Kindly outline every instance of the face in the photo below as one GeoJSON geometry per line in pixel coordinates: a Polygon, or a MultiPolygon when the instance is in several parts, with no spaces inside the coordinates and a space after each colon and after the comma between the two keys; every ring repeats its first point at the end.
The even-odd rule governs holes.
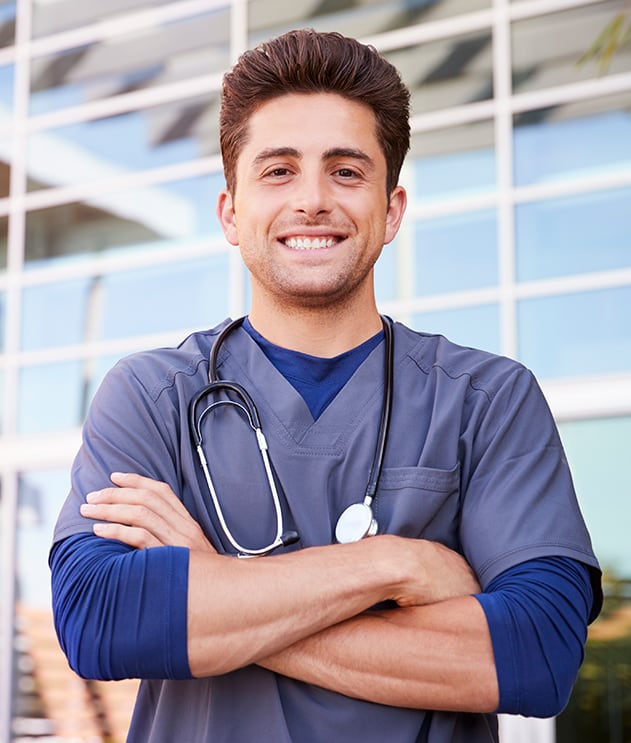
{"type": "Polygon", "coordinates": [[[224,191],[219,197],[218,214],[227,239],[239,248],[252,277],[253,305],[267,301],[295,307],[319,307],[356,300],[373,302],[373,267],[384,244],[395,238],[405,207],[405,192],[398,186],[388,199],[386,192],[386,162],[377,139],[375,118],[370,108],[335,94],[288,94],[265,103],[250,117],[247,140],[237,160],[235,192],[224,191]]]}

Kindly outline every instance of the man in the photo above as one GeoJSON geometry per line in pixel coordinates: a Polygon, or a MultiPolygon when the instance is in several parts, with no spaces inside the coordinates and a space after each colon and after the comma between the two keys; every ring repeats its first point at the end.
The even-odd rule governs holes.
{"type": "Polygon", "coordinates": [[[252,278],[252,305],[247,319],[217,338],[227,325],[189,336],[178,348],[142,353],[118,363],[95,398],[73,472],[72,490],[59,518],[51,559],[56,627],[72,667],[87,678],[143,678],[129,741],[281,741],[307,743],[391,741],[395,743],[498,740],[495,711],[549,716],[563,708],[581,662],[587,622],[598,613],[601,599],[598,566],[578,509],[556,428],[531,373],[513,361],[462,347],[381,319],[374,298],[373,267],[382,249],[397,233],[407,202],[397,177],[409,143],[408,93],[395,70],[372,49],[335,34],[296,30],[245,54],[224,80],[220,139],[227,186],[219,198],[218,215],[229,243],[238,246],[252,278]],[[345,510],[363,502],[373,507],[363,531],[335,543],[336,523],[345,510]],[[252,428],[260,415],[271,463],[266,471],[252,442],[252,428]],[[207,386],[209,376],[232,383],[231,392],[205,390],[193,410],[190,401],[207,386]],[[388,349],[394,353],[391,419],[388,410],[388,349]],[[200,468],[190,437],[191,429],[209,464],[200,468]],[[234,555],[260,552],[265,557],[237,560],[234,555]],[[383,471],[375,454],[386,441],[383,471]]]}

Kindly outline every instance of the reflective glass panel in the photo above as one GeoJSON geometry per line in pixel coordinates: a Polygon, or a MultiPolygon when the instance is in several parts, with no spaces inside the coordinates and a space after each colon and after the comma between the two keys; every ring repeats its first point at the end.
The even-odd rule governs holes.
{"type": "Polygon", "coordinates": [[[6,321],[6,295],[4,292],[0,292],[0,353],[5,350],[5,345],[6,329],[5,325],[6,321]]]}
{"type": "Polygon", "coordinates": [[[631,69],[631,46],[627,45],[620,48],[607,69],[603,70],[593,61],[581,66],[577,64],[582,55],[591,47],[601,31],[616,15],[622,7],[618,0],[608,1],[514,22],[512,28],[512,58],[513,88],[515,92],[522,92],[550,87],[592,78],[602,74],[613,74],[631,69]]]}
{"type": "Polygon", "coordinates": [[[4,432],[5,426],[4,394],[5,386],[5,374],[4,370],[0,369],[0,435],[4,432]]]}
{"type": "Polygon", "coordinates": [[[568,706],[557,720],[557,743],[575,743],[579,741],[631,741],[631,551],[629,547],[628,527],[631,520],[631,473],[624,464],[628,458],[628,443],[631,439],[631,417],[564,422],[559,427],[573,475],[582,509],[592,536],[594,548],[604,572],[605,603],[602,614],[590,628],[584,664],[568,706]]]}
{"type": "Polygon", "coordinates": [[[128,13],[137,12],[155,6],[159,6],[167,4],[173,0],[108,0],[107,4],[87,2],[83,0],[57,0],[53,2],[42,0],[34,0],[32,4],[32,37],[39,37],[92,24],[128,13]]]}
{"type": "Polygon", "coordinates": [[[5,269],[7,265],[8,230],[8,216],[0,216],[0,269],[5,269]]]}
{"type": "Polygon", "coordinates": [[[86,121],[56,129],[34,133],[28,138],[27,163],[30,190],[54,186],[64,186],[124,174],[131,171],[153,168],[196,159],[218,151],[217,109],[218,101],[217,94],[182,100],[105,118],[86,121]]]}
{"type": "Polygon", "coordinates": [[[229,14],[227,9],[220,9],[190,18],[161,25],[151,26],[137,33],[116,37],[46,56],[34,58],[31,62],[31,88],[30,113],[34,115],[136,90],[150,88],[220,71],[229,66],[229,14]]]}
{"type": "Polygon", "coordinates": [[[492,38],[490,29],[473,33],[386,52],[384,56],[399,70],[411,93],[411,109],[412,115],[490,99],[493,95],[492,62],[492,38]]]}
{"type": "Polygon", "coordinates": [[[407,195],[412,199],[421,202],[446,197],[455,198],[493,191],[496,185],[496,161],[494,145],[494,127],[491,121],[469,123],[465,126],[449,127],[438,130],[413,134],[411,142],[411,148],[407,161],[407,167],[413,167],[413,191],[407,195]]]}
{"type": "Polygon", "coordinates": [[[74,344],[88,340],[89,325],[87,308],[89,304],[91,279],[87,278],[28,287],[23,290],[22,301],[22,350],[28,350],[74,344]]]}
{"type": "Polygon", "coordinates": [[[15,41],[16,1],[4,2],[0,3],[0,47],[5,47],[13,45],[15,41]]]}
{"type": "Polygon", "coordinates": [[[66,282],[33,286],[24,290],[23,303],[22,348],[27,350],[154,333],[211,325],[228,315],[228,254],[219,254],[173,264],[169,263],[145,267],[131,271],[118,272],[66,282]]]}
{"type": "MultiPolygon", "coordinates": [[[[12,146],[10,140],[0,140],[0,199],[7,198],[10,192],[10,184],[12,161],[12,146]]],[[[0,252],[6,252],[6,231],[7,217],[0,217],[0,252]]]]}
{"type": "Polygon", "coordinates": [[[607,270],[631,266],[631,188],[624,188],[517,205],[515,216],[517,275],[521,281],[594,271],[607,270]]]}
{"type": "Polygon", "coordinates": [[[18,433],[23,434],[41,434],[61,430],[69,430],[82,424],[85,411],[84,403],[89,382],[90,362],[72,361],[61,362],[24,367],[20,370],[18,388],[18,433]]]}
{"type": "Polygon", "coordinates": [[[496,214],[494,210],[450,215],[436,219],[420,221],[415,225],[416,285],[415,290],[418,295],[426,295],[486,287],[497,283],[497,239],[496,214]]]}
{"type": "Polygon", "coordinates": [[[26,262],[31,266],[41,265],[43,261],[80,258],[87,254],[126,250],[176,249],[186,240],[220,235],[221,231],[214,212],[217,194],[224,186],[223,174],[217,174],[162,183],[131,192],[106,193],[85,201],[31,211],[26,214],[26,262]]]}
{"type": "Polygon", "coordinates": [[[398,237],[394,241],[384,247],[380,257],[375,266],[375,271],[374,275],[375,283],[375,293],[377,301],[386,301],[395,299],[397,295],[397,253],[398,237]]]}
{"type": "Polygon", "coordinates": [[[481,305],[468,307],[417,313],[412,319],[412,327],[420,331],[444,335],[453,342],[466,346],[480,349],[495,353],[500,353],[499,309],[497,305],[481,305]]]}
{"type": "Polygon", "coordinates": [[[564,377],[627,371],[631,369],[631,286],[603,290],[523,300],[518,303],[519,352],[520,360],[541,378],[564,377]]]}
{"type": "Polygon", "coordinates": [[[57,515],[69,489],[69,473],[67,469],[24,472],[19,478],[16,589],[17,598],[15,610],[16,637],[14,665],[15,671],[12,725],[15,741],[48,740],[88,743],[105,740],[115,743],[123,743],[138,682],[109,683],[84,681],[72,672],[58,644],[52,618],[48,552],[57,515]]]}
{"type": "Polygon", "coordinates": [[[540,109],[517,115],[514,122],[514,167],[516,185],[520,185],[577,178],[627,170],[631,168],[631,91],[617,96],[589,99],[552,108],[540,109]]]}
{"type": "MultiPolygon", "coordinates": [[[[0,126],[9,126],[11,123],[11,119],[13,107],[14,77],[14,65],[5,65],[0,67],[0,126]]],[[[9,160],[5,153],[9,142],[7,139],[7,143],[2,151],[2,161],[9,160]]]]}
{"type": "Polygon", "coordinates": [[[490,5],[489,0],[409,0],[324,0],[305,0],[289,3],[285,0],[252,0],[249,4],[249,24],[252,30],[250,44],[255,44],[265,38],[269,38],[292,28],[308,27],[323,31],[337,31],[345,35],[361,38],[394,30],[399,28],[479,9],[490,5]]]}
{"type": "Polygon", "coordinates": [[[109,338],[190,328],[203,328],[211,326],[224,319],[228,313],[229,261],[228,254],[219,254],[177,264],[160,265],[127,272],[118,272],[102,278],[103,301],[101,318],[92,318],[101,328],[102,337],[109,338]]]}

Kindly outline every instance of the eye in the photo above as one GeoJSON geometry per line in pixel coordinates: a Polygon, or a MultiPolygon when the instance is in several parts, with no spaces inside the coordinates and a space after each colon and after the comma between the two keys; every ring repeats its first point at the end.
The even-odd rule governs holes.
{"type": "Polygon", "coordinates": [[[289,175],[291,175],[291,171],[289,168],[282,166],[277,166],[266,171],[263,175],[266,178],[285,178],[289,175]]]}
{"type": "Polygon", "coordinates": [[[337,169],[336,174],[342,178],[347,179],[358,177],[358,175],[355,171],[350,168],[345,167],[337,169]]]}

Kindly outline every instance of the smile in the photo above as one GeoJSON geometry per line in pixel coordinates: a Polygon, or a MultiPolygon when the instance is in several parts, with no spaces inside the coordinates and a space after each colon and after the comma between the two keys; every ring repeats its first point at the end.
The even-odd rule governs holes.
{"type": "Polygon", "coordinates": [[[283,243],[289,248],[297,250],[316,250],[325,248],[329,248],[336,244],[342,238],[336,237],[312,237],[302,236],[300,237],[294,237],[284,238],[283,243]]]}

